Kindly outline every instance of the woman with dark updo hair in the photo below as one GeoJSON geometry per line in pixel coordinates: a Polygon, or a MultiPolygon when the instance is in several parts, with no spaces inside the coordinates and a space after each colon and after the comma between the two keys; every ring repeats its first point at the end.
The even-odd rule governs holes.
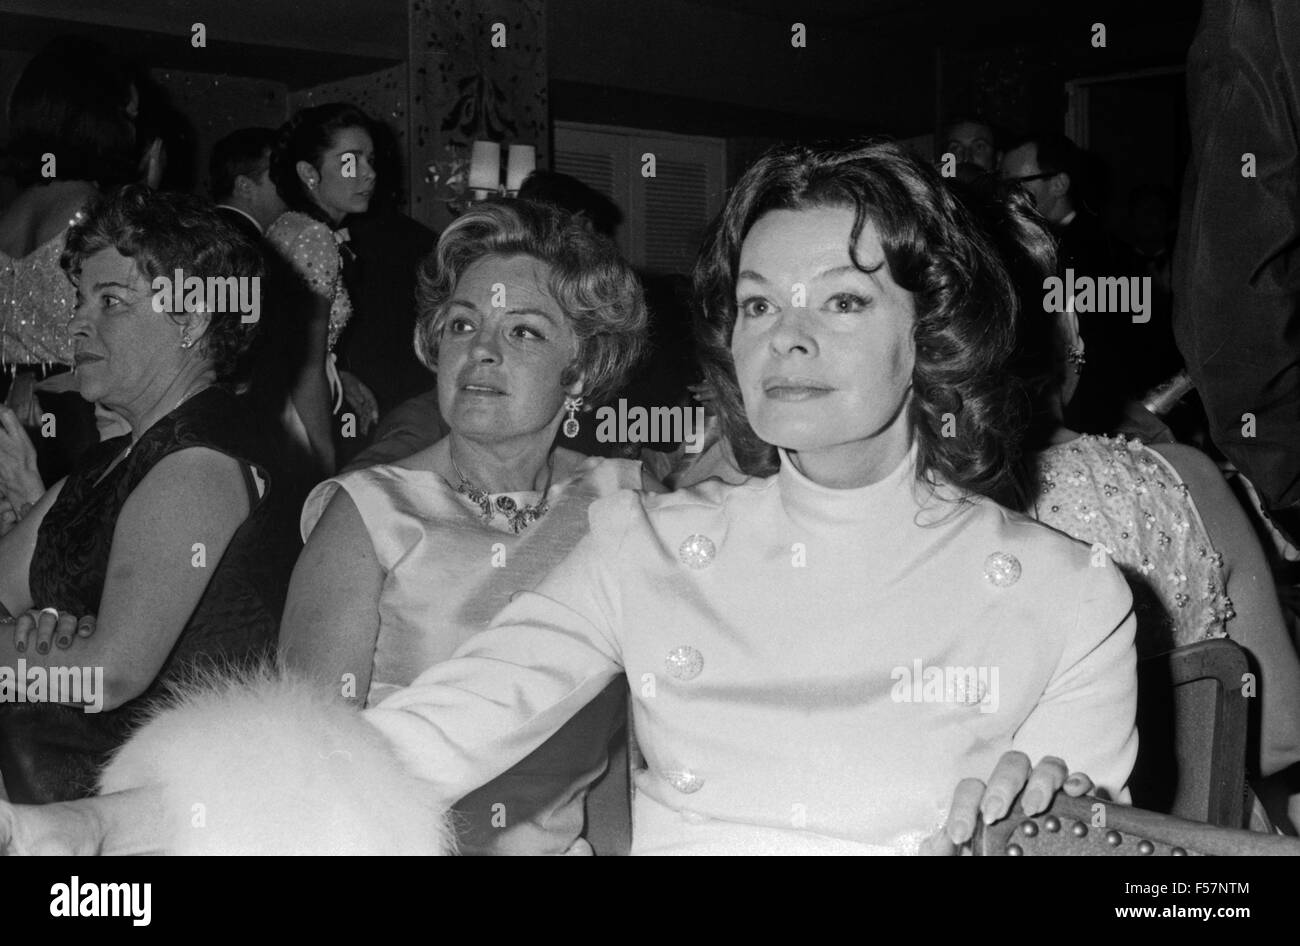
{"type": "MultiPolygon", "coordinates": [[[[375,153],[369,116],[351,105],[338,103],[303,109],[280,129],[269,173],[289,209],[269,227],[266,236],[297,276],[297,291],[281,302],[294,336],[301,334],[301,342],[292,355],[296,376],[293,380],[285,420],[295,444],[321,474],[330,475],[335,465],[333,414],[341,409],[344,398],[357,407],[373,405],[374,397],[352,376],[339,374],[332,353],[354,310],[345,281],[345,265],[352,262],[346,231],[340,228],[346,215],[366,212],[375,188],[375,153]]],[[[363,410],[362,435],[374,414],[363,410]]]]}
{"type": "Polygon", "coordinates": [[[203,200],[131,185],[91,205],[85,220],[70,230],[61,262],[77,290],[70,330],[80,396],[119,414],[131,431],[92,446],[72,474],[51,487],[0,544],[0,665],[46,674],[103,668],[73,694],[48,692],[37,702],[0,701],[0,772],[11,800],[48,803],[91,793],[99,767],[126,736],[129,726],[167,684],[199,666],[257,658],[274,646],[287,580],[296,553],[295,514],[255,422],[230,386],[257,325],[227,294],[184,299],[178,312],[158,280],[172,281],[177,273],[254,292],[263,267],[258,249],[203,200]]]}

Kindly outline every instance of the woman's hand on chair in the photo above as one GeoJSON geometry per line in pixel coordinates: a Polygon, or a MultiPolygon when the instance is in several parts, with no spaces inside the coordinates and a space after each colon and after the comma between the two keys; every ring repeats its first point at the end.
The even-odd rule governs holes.
{"type": "Polygon", "coordinates": [[[1059,758],[1045,757],[1034,767],[1024,753],[1012,750],[1001,757],[987,783],[971,778],[962,780],[956,788],[945,827],[923,843],[921,853],[935,855],[956,855],[972,839],[978,816],[982,816],[986,824],[995,823],[1010,814],[1013,801],[1020,795],[1020,809],[1027,815],[1037,815],[1049,808],[1056,793],[1062,789],[1072,797],[1084,795],[1095,788],[1090,778],[1080,773],[1069,773],[1066,764],[1059,758]]]}
{"type": "Polygon", "coordinates": [[[13,622],[14,632],[14,649],[20,653],[33,651],[42,655],[47,654],[53,645],[65,651],[79,638],[89,638],[96,631],[96,616],[92,614],[79,617],[73,613],[48,607],[43,609],[30,609],[15,617],[10,616],[0,619],[0,624],[13,622]]]}

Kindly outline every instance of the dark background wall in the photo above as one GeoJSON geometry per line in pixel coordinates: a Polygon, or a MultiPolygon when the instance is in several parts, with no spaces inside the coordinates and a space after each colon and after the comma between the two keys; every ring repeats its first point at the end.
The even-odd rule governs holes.
{"type": "MultiPolygon", "coordinates": [[[[499,90],[518,141],[534,140],[545,162],[552,121],[582,122],[726,138],[730,180],[774,140],[876,133],[912,138],[934,133],[945,113],[981,110],[1014,134],[1034,126],[1063,127],[1069,81],[1181,66],[1199,13],[1198,1],[1093,0],[1075,4],[1025,0],[557,0],[0,0],[0,95],[32,50],[60,31],[87,31],[150,66],[193,126],[194,166],[199,167],[211,141],[240,124],[272,122],[296,106],[340,96],[354,99],[390,124],[406,152],[405,193],[415,214],[437,225],[446,223],[430,193],[426,170],[452,136],[439,122],[458,106],[455,90],[468,73],[480,73],[499,90]],[[486,51],[482,30],[497,18],[510,24],[514,41],[509,50],[486,51]],[[208,48],[194,50],[189,38],[195,21],[207,26],[208,48]],[[1092,23],[1106,25],[1106,48],[1092,46],[1092,23]],[[791,26],[806,26],[807,47],[791,46],[791,26]]],[[[1113,195],[1147,179],[1177,188],[1185,149],[1181,75],[1156,81],[1135,79],[1092,89],[1092,145],[1112,169],[1113,195]]]]}

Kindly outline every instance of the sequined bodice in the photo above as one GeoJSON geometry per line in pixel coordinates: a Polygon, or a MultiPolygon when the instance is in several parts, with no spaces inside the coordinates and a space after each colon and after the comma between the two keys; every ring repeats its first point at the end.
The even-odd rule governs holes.
{"type": "Polygon", "coordinates": [[[0,365],[72,364],[71,340],[68,328],[75,304],[75,290],[59,264],[67,232],[62,231],[29,254],[15,259],[0,251],[0,365]]]}
{"type": "Polygon", "coordinates": [[[353,314],[352,302],[343,281],[337,236],[323,224],[304,214],[290,210],[278,217],[267,231],[266,238],[291,264],[294,269],[316,295],[330,300],[328,347],[332,351],[353,314]]]}
{"type": "Polygon", "coordinates": [[[1226,621],[1235,615],[1226,592],[1221,555],[1214,550],[1187,488],[1168,461],[1135,439],[1085,436],[1041,451],[1037,459],[1038,494],[1034,515],[1042,522],[1094,546],[1094,554],[1107,554],[1115,560],[1131,584],[1138,621],[1138,651],[1144,656],[1212,637],[1226,636],[1226,621]]]}

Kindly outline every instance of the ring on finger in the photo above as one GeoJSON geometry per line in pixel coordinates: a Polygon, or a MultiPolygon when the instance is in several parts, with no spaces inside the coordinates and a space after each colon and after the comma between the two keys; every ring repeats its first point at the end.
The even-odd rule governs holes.
{"type": "Polygon", "coordinates": [[[53,616],[57,619],[60,612],[55,607],[43,607],[38,613],[41,615],[49,614],[53,616]]]}

